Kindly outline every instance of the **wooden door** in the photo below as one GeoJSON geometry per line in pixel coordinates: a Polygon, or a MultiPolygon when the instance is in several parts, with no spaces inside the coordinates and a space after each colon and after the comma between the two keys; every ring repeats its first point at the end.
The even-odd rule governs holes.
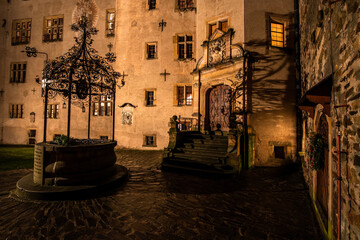
{"type": "MultiPolygon", "coordinates": [[[[328,201],[329,195],[328,190],[329,186],[328,179],[329,175],[328,152],[329,151],[327,147],[324,150],[324,167],[320,170],[317,171],[317,193],[316,191],[317,200],[325,214],[325,217],[327,217],[328,209],[328,201]]],[[[320,119],[317,133],[318,131],[323,137],[326,144],[328,143],[328,125],[327,120],[324,114],[320,117],[320,119]]]]}
{"type": "Polygon", "coordinates": [[[218,129],[219,126],[222,131],[229,131],[229,121],[231,104],[230,100],[231,88],[226,85],[219,85],[214,88],[210,90],[208,105],[209,122],[209,126],[210,130],[214,131],[218,129]]]}

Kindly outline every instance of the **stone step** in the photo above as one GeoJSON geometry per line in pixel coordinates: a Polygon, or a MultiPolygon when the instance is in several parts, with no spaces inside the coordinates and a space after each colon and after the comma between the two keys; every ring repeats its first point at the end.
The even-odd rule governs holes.
{"type": "Polygon", "coordinates": [[[226,140],[221,139],[219,140],[201,139],[193,139],[190,141],[191,140],[185,141],[183,142],[188,143],[197,143],[201,144],[218,145],[227,145],[228,142],[226,138],[226,140]]]}
{"type": "Polygon", "coordinates": [[[206,148],[202,149],[196,148],[179,148],[178,151],[181,152],[190,154],[200,156],[211,156],[224,157],[226,156],[227,150],[226,148],[211,149],[206,148]]]}
{"type": "Polygon", "coordinates": [[[197,155],[186,153],[174,153],[173,155],[175,158],[186,159],[193,161],[201,162],[206,163],[212,164],[224,162],[226,158],[227,157],[222,157],[210,155],[197,155]]]}
{"type": "Polygon", "coordinates": [[[177,157],[168,158],[166,162],[170,162],[173,164],[186,166],[201,167],[211,166],[212,167],[222,165],[218,162],[220,161],[209,161],[201,159],[195,159],[197,160],[186,158],[177,157]]]}
{"type": "Polygon", "coordinates": [[[227,143],[225,144],[219,144],[201,143],[184,143],[184,148],[191,149],[201,149],[218,150],[226,150],[228,147],[227,143]]]}

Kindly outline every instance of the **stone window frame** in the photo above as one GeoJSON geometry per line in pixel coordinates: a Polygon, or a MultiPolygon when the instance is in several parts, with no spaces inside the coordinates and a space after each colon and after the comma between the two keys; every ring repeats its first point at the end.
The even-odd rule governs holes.
{"type": "Polygon", "coordinates": [[[93,102],[92,105],[92,116],[96,117],[100,116],[103,117],[112,116],[112,111],[113,105],[112,96],[110,95],[100,95],[98,100],[93,102]]]}
{"type": "Polygon", "coordinates": [[[32,19],[30,18],[26,18],[28,19],[19,19],[13,20],[12,25],[12,39],[11,44],[14,45],[29,44],[31,39],[31,31],[32,19]]]}
{"type": "Polygon", "coordinates": [[[24,104],[9,104],[9,118],[14,119],[23,119],[24,117],[24,104]]]}
{"type": "Polygon", "coordinates": [[[151,11],[152,10],[159,9],[157,8],[157,4],[158,4],[156,0],[147,0],[146,2],[146,6],[147,10],[151,11]]]}
{"type": "Polygon", "coordinates": [[[32,128],[30,129],[28,129],[28,144],[31,145],[35,145],[36,143],[36,136],[37,132],[36,130],[38,129],[32,128]],[[33,131],[35,131],[35,133],[34,135],[31,133],[34,133],[33,131]]]}
{"type": "Polygon", "coordinates": [[[195,0],[175,0],[175,11],[191,11],[196,10],[196,2],[195,0]],[[185,7],[181,7],[180,5],[180,1],[185,1],[185,7]],[[192,5],[191,6],[191,1],[192,1],[192,5]]]}
{"type": "Polygon", "coordinates": [[[284,14],[286,15],[266,12],[265,17],[266,21],[265,22],[266,26],[265,30],[266,32],[267,46],[268,49],[274,48],[275,49],[285,49],[288,47],[289,37],[289,27],[292,23],[292,15],[290,14],[284,14]],[[284,43],[282,47],[277,46],[273,46],[271,42],[271,23],[275,23],[282,24],[283,26],[283,39],[284,43]]]}
{"type": "Polygon", "coordinates": [[[53,104],[48,104],[47,113],[47,118],[50,119],[59,119],[59,113],[60,105],[59,103],[55,103],[53,104]]]}
{"type": "Polygon", "coordinates": [[[56,16],[52,16],[44,17],[43,24],[43,42],[52,42],[63,41],[64,20],[64,15],[54,15],[56,16]]]}
{"type": "Polygon", "coordinates": [[[209,39],[210,38],[214,32],[218,29],[226,33],[230,28],[230,17],[228,16],[224,17],[222,17],[215,20],[209,21],[207,22],[206,27],[206,37],[207,35],[209,39]],[[222,27],[221,28],[223,22],[227,22],[227,24],[226,31],[223,30],[222,27]],[[212,27],[214,26],[215,28],[212,27]]]}
{"type": "Polygon", "coordinates": [[[10,83],[24,83],[26,82],[26,78],[27,62],[25,61],[23,62],[11,62],[10,65],[10,83]],[[16,77],[13,76],[17,75],[16,76],[16,77]]]}
{"type": "Polygon", "coordinates": [[[146,42],[145,51],[145,56],[146,60],[150,60],[157,59],[158,57],[158,48],[157,44],[158,45],[157,41],[153,41],[155,42],[146,42]],[[153,57],[149,57],[150,48],[148,47],[153,46],[154,46],[154,55],[153,57]]]}
{"type": "Polygon", "coordinates": [[[174,98],[173,105],[176,106],[181,107],[188,106],[192,106],[193,104],[193,88],[191,83],[178,83],[174,85],[174,98]],[[186,89],[188,88],[191,87],[191,101],[190,105],[187,101],[187,94],[186,89]],[[181,88],[185,89],[184,90],[183,95],[183,103],[180,103],[179,100],[179,93],[178,89],[181,88]]]}
{"type": "Polygon", "coordinates": [[[188,61],[195,60],[195,55],[196,51],[195,46],[196,46],[195,41],[195,34],[191,33],[180,33],[182,34],[177,34],[173,37],[174,49],[174,59],[178,61],[188,61]],[[180,44],[182,45],[184,45],[184,57],[182,58],[180,58],[180,44]],[[191,51],[191,55],[189,58],[188,53],[188,51],[187,46],[190,45],[192,49],[191,51]],[[180,37],[184,37],[184,41],[183,41],[180,43],[179,38],[182,38],[180,37]],[[188,37],[191,37],[192,41],[188,41],[188,37]]]}
{"type": "Polygon", "coordinates": [[[106,12],[105,29],[105,36],[108,37],[115,37],[115,33],[116,19],[116,10],[114,9],[107,9],[106,12]],[[112,19],[110,19],[111,14],[114,14],[114,18],[112,19]]]}
{"type": "Polygon", "coordinates": [[[143,134],[143,145],[141,146],[146,147],[157,147],[157,135],[155,134],[143,134]],[[151,143],[153,144],[149,144],[149,141],[153,142],[151,143]],[[152,138],[152,140],[149,139],[152,138]]]}
{"type": "Polygon", "coordinates": [[[157,101],[156,96],[156,88],[148,88],[144,90],[144,105],[147,107],[152,107],[156,106],[157,101]],[[149,104],[149,94],[148,94],[149,92],[153,92],[153,95],[152,104],[149,104]]]}

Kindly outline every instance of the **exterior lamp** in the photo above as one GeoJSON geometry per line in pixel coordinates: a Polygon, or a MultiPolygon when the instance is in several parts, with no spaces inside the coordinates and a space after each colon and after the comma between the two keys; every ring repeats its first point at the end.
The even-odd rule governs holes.
{"type": "Polygon", "coordinates": [[[82,112],[85,112],[85,107],[83,103],[82,108],[82,112]]]}
{"type": "Polygon", "coordinates": [[[65,102],[63,104],[63,109],[66,109],[67,106],[65,102]]]}

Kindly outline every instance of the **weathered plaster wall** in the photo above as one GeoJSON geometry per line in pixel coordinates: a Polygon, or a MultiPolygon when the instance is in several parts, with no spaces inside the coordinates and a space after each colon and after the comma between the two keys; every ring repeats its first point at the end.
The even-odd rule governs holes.
{"type": "MultiPolygon", "coordinates": [[[[148,10],[146,0],[136,1],[117,0],[117,22],[116,53],[118,57],[116,64],[116,69],[129,75],[125,80],[126,84],[122,89],[118,91],[119,95],[116,106],[128,102],[138,107],[134,109],[133,121],[133,125],[121,125],[121,108],[116,108],[117,121],[116,136],[118,143],[121,147],[142,148],[144,134],[156,134],[157,138],[157,147],[148,149],[162,149],[168,145],[168,141],[169,119],[174,115],[181,115],[181,117],[191,117],[192,111],[192,106],[178,106],[174,105],[174,101],[175,87],[177,83],[187,83],[191,85],[192,78],[190,73],[194,68],[196,60],[191,60],[181,61],[175,58],[176,45],[174,45],[174,37],[178,34],[192,34],[195,38],[195,10],[182,12],[176,10],[175,5],[176,1],[157,1],[156,9],[152,10],[148,10]],[[157,42],[158,55],[156,59],[146,60],[146,42],[157,42]],[[156,106],[150,107],[145,106],[144,102],[145,96],[145,89],[155,89],[156,106]],[[162,19],[167,23],[163,30],[158,26],[162,19]],[[171,74],[166,77],[166,81],[164,81],[164,76],[159,75],[165,71],[171,74]]],[[[194,58],[198,58],[195,53],[194,58]]]]}
{"type": "MultiPolygon", "coordinates": [[[[329,1],[317,1],[301,0],[300,5],[301,64],[302,84],[303,93],[327,76],[333,73],[333,86],[331,98],[331,104],[329,152],[330,169],[329,178],[329,202],[329,217],[328,235],[337,236],[337,157],[335,153],[337,141],[336,121],[340,121],[340,127],[342,150],[349,154],[342,154],[341,160],[342,168],[341,214],[342,220],[341,227],[342,239],[359,239],[360,233],[360,157],[359,153],[360,131],[360,115],[359,111],[360,103],[360,84],[359,80],[360,74],[360,61],[359,57],[360,43],[360,18],[359,1],[349,1],[339,2],[329,5],[329,1]],[[334,106],[348,104],[349,108],[340,108],[335,111],[334,106]],[[317,17],[322,13],[318,11],[323,11],[324,19],[317,17]]],[[[309,134],[317,128],[316,123],[304,111],[304,141],[305,149],[308,149],[309,134]]],[[[304,161],[303,165],[305,178],[310,187],[310,192],[315,192],[317,174],[309,169],[308,162],[304,161]]],[[[309,158],[306,153],[305,159],[309,158]]]]}
{"type": "Polygon", "coordinates": [[[275,158],[274,151],[274,146],[284,146],[287,161],[296,159],[296,93],[294,41],[293,13],[294,9],[293,1],[257,1],[245,0],[244,6],[245,10],[244,22],[245,22],[244,34],[245,38],[245,48],[249,51],[251,51],[257,60],[254,64],[254,68],[253,77],[250,85],[249,108],[250,113],[249,122],[251,129],[256,135],[256,140],[255,165],[282,165],[284,161],[275,158]],[[273,14],[287,20],[286,30],[285,28],[287,47],[286,49],[270,47],[267,41],[267,37],[269,30],[267,26],[269,14],[273,14]]]}

